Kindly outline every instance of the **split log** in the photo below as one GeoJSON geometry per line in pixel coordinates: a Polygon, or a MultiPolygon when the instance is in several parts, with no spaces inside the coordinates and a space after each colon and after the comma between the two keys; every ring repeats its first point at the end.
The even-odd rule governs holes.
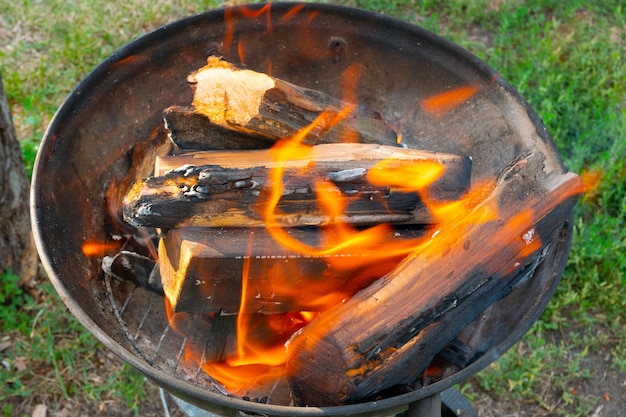
{"type": "MultiPolygon", "coordinates": [[[[370,144],[328,144],[315,146],[283,163],[284,167],[282,197],[276,209],[278,223],[285,226],[318,226],[335,220],[356,224],[399,223],[416,224],[433,222],[430,213],[416,192],[407,192],[401,185],[370,184],[368,173],[379,168],[383,160],[395,166],[409,169],[411,178],[396,178],[401,183],[420,176],[428,177],[431,168],[439,169],[443,166],[443,173],[426,188],[430,198],[436,201],[457,199],[469,188],[471,159],[466,157],[370,144]],[[318,206],[314,183],[321,180],[331,182],[347,199],[347,207],[342,216],[332,218],[318,206]]],[[[167,229],[178,227],[240,227],[263,226],[262,209],[267,200],[271,169],[280,165],[270,150],[253,151],[201,152],[157,158],[155,176],[135,182],[123,200],[124,219],[133,226],[161,227],[167,229]]]]}
{"type": "Polygon", "coordinates": [[[389,274],[358,293],[347,302],[317,317],[290,340],[291,357],[287,368],[293,395],[298,404],[327,406],[359,401],[392,386],[412,383],[426,368],[434,357],[489,305],[505,296],[518,281],[527,278],[526,269],[535,267],[547,242],[564,227],[581,191],[580,179],[574,174],[553,173],[542,178],[543,167],[541,158],[532,153],[508,167],[498,179],[493,190],[484,189],[486,198],[466,213],[456,213],[457,217],[439,225],[439,233],[409,256],[389,274]],[[496,220],[473,225],[464,220],[479,214],[491,205],[497,205],[499,214],[496,220]]]}
{"type": "Polygon", "coordinates": [[[363,105],[356,105],[339,100],[319,91],[300,87],[255,71],[238,68],[230,63],[213,56],[208,59],[206,66],[189,75],[188,80],[194,92],[193,106],[197,112],[209,118],[212,123],[249,135],[265,137],[275,141],[282,138],[290,137],[315,121],[324,110],[331,117],[319,123],[308,135],[304,142],[309,145],[325,143],[339,143],[349,141],[397,146],[399,141],[399,136],[382,118],[380,114],[363,105]],[[332,116],[352,107],[353,109],[348,116],[336,122],[332,116]]]}
{"type": "MultiPolygon", "coordinates": [[[[305,311],[318,311],[320,298],[332,305],[352,295],[395,267],[405,255],[395,255],[384,261],[371,260],[371,252],[379,248],[352,248],[321,256],[304,255],[281,245],[263,228],[253,229],[232,228],[224,229],[212,229],[185,228],[170,230],[161,240],[159,246],[159,269],[164,292],[174,312],[236,314],[240,312],[270,314],[305,311]],[[242,281],[246,279],[245,310],[240,310],[242,297],[242,281]]],[[[313,228],[300,229],[291,228],[286,231],[290,237],[316,248],[324,240],[332,239],[332,230],[321,231],[313,228]]],[[[411,229],[400,232],[389,229],[385,234],[381,234],[380,241],[403,240],[408,241],[422,235],[422,229],[411,229]]]]}
{"type": "Polygon", "coordinates": [[[187,150],[187,149],[200,151],[209,150],[223,150],[268,149],[276,142],[265,137],[240,133],[213,123],[205,116],[195,111],[193,107],[172,106],[164,110],[163,117],[171,141],[180,149],[187,150]]]}

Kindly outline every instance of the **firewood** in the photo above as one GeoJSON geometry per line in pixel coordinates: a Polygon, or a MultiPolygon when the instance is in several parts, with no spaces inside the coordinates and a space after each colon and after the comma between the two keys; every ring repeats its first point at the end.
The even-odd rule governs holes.
{"type": "Polygon", "coordinates": [[[543,176],[543,161],[534,154],[517,161],[502,173],[492,189],[485,188],[480,203],[471,205],[472,210],[437,226],[439,232],[386,276],[358,293],[347,302],[317,317],[289,341],[291,356],[287,369],[295,401],[302,406],[345,404],[361,400],[389,387],[413,382],[426,368],[434,357],[489,305],[505,296],[520,280],[527,279],[526,270],[535,266],[552,237],[563,228],[581,190],[580,179],[573,173],[554,173],[543,176]],[[495,205],[499,213],[497,219],[472,225],[464,221],[495,205]]]}
{"type": "MultiPolygon", "coordinates": [[[[388,272],[400,262],[403,256],[395,256],[384,262],[370,262],[371,252],[364,248],[344,250],[323,256],[309,256],[282,246],[263,228],[253,229],[234,228],[216,229],[182,228],[170,230],[161,240],[159,246],[159,269],[165,295],[174,312],[236,314],[241,312],[268,314],[319,310],[318,299],[324,297],[339,302],[388,272]],[[241,311],[242,283],[245,278],[246,282],[245,310],[241,311]],[[359,258],[350,262],[351,266],[346,266],[348,257],[359,258]],[[338,262],[343,264],[342,268],[332,267],[338,262]],[[244,277],[244,265],[247,261],[247,272],[244,277]]],[[[318,246],[322,235],[320,230],[313,228],[300,229],[293,228],[286,230],[291,237],[312,246],[318,246]]],[[[423,229],[410,229],[400,232],[390,229],[381,239],[412,239],[423,234],[423,229]]],[[[327,237],[333,231],[325,231],[327,237]]]]}
{"type": "Polygon", "coordinates": [[[205,116],[195,111],[193,107],[172,106],[164,110],[163,117],[171,141],[180,149],[201,150],[215,150],[260,149],[270,148],[275,142],[264,137],[240,133],[213,123],[205,116]]]}
{"type": "MultiPolygon", "coordinates": [[[[471,159],[466,157],[370,144],[328,144],[316,146],[284,162],[282,198],[277,207],[277,221],[284,226],[315,226],[338,220],[356,224],[395,223],[428,223],[433,219],[416,192],[408,192],[400,185],[370,184],[368,173],[383,161],[411,168],[415,178],[421,174],[419,168],[444,167],[443,173],[427,189],[432,200],[450,200],[458,198],[469,188],[471,159]],[[343,216],[332,219],[317,206],[314,183],[320,180],[330,182],[349,200],[343,216]]],[[[264,226],[261,211],[267,198],[270,170],[279,165],[270,150],[253,151],[201,152],[157,158],[155,176],[135,182],[123,200],[124,219],[132,225],[166,228],[185,227],[239,227],[264,226]]]]}
{"type": "Polygon", "coordinates": [[[157,269],[156,262],[152,259],[134,252],[123,250],[113,256],[104,256],[102,263],[102,268],[104,272],[118,279],[122,280],[131,281],[137,285],[155,292],[162,294],[163,290],[157,269]]]}
{"type": "Polygon", "coordinates": [[[207,65],[189,75],[188,80],[194,92],[193,106],[196,112],[209,118],[212,123],[236,131],[255,136],[262,136],[275,141],[282,138],[290,137],[312,123],[324,110],[330,117],[325,121],[320,123],[307,137],[304,143],[309,145],[346,142],[348,137],[352,141],[363,143],[373,143],[398,146],[399,136],[383,119],[380,114],[363,105],[357,105],[334,98],[322,92],[294,85],[262,73],[246,69],[241,69],[230,63],[213,56],[208,58],[207,65]],[[333,120],[335,115],[348,110],[348,115],[340,120],[333,120]]]}

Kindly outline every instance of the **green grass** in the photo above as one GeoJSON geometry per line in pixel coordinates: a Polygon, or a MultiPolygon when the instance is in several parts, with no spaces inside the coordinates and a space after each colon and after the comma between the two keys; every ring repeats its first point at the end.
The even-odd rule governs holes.
{"type": "Polygon", "coordinates": [[[144,396],[144,378],[132,369],[111,360],[109,352],[87,332],[65,308],[49,282],[42,283],[34,298],[17,285],[19,277],[9,271],[1,277],[3,285],[0,289],[0,326],[3,342],[9,344],[0,351],[2,371],[0,375],[0,404],[4,405],[3,416],[14,415],[14,405],[34,397],[54,404],[77,397],[94,402],[112,397],[124,401],[131,410],[144,396]],[[101,375],[109,375],[107,382],[101,380],[101,375]]]}
{"type": "Polygon", "coordinates": [[[0,42],[0,65],[9,101],[12,106],[15,120],[23,147],[27,169],[31,171],[39,140],[55,111],[74,86],[101,61],[117,49],[131,40],[176,18],[217,7],[218,1],[171,1],[164,3],[143,1],[113,2],[102,0],[76,1],[53,0],[45,1],[30,0],[14,1],[0,0],[0,32],[7,42],[0,42]]]}
{"type": "MultiPolygon", "coordinates": [[[[474,399],[485,393],[495,398],[531,403],[554,415],[589,416],[597,401],[578,395],[571,385],[589,379],[588,357],[609,350],[613,368],[626,373],[626,333],[623,313],[626,309],[626,112],[626,4],[623,0],[602,2],[542,0],[529,1],[403,0],[394,2],[379,0],[353,0],[340,3],[387,13],[421,25],[464,46],[492,66],[523,95],[541,117],[555,141],[569,170],[578,172],[599,171],[603,175],[598,187],[583,197],[576,211],[572,249],[563,279],[550,306],[523,341],[486,370],[478,374],[463,391],[474,399]]],[[[0,1],[0,67],[27,164],[31,168],[39,141],[56,108],[77,82],[110,53],[145,32],[177,18],[219,6],[217,2],[175,0],[164,3],[137,0],[115,2],[99,0],[75,1],[0,1]]],[[[14,403],[20,392],[31,393],[41,382],[31,371],[18,371],[11,361],[21,357],[36,366],[51,381],[58,381],[52,397],[62,398],[83,391],[93,400],[109,390],[116,390],[132,408],[139,399],[124,387],[143,384],[136,373],[121,367],[110,378],[95,385],[87,364],[102,347],[63,309],[53,291],[46,286],[44,301],[32,299],[17,287],[15,275],[3,276],[4,287],[0,291],[0,317],[3,335],[10,335],[18,341],[10,348],[9,371],[0,375],[0,403],[14,403]]]]}

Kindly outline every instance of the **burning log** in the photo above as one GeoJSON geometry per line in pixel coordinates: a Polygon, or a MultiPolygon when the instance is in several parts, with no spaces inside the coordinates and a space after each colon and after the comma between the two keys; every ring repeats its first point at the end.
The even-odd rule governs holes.
{"type": "Polygon", "coordinates": [[[385,277],[375,282],[345,303],[317,317],[290,340],[291,359],[288,363],[288,373],[294,397],[298,404],[315,405],[344,404],[360,400],[392,386],[411,383],[441,350],[489,305],[505,296],[521,280],[528,276],[526,269],[535,266],[545,248],[542,241],[547,241],[564,226],[581,190],[580,179],[574,174],[552,174],[542,179],[537,177],[537,172],[542,172],[542,160],[533,154],[515,162],[500,175],[494,187],[480,190],[478,202],[470,202],[471,211],[452,218],[434,235],[385,277]],[[497,219],[475,224],[468,223],[468,219],[489,213],[494,206],[499,212],[497,219]]]}
{"type": "MultiPolygon", "coordinates": [[[[402,254],[382,262],[371,261],[371,255],[377,248],[351,248],[323,256],[308,256],[281,246],[264,228],[252,229],[231,228],[227,229],[186,229],[172,229],[161,240],[159,246],[159,266],[163,289],[174,312],[236,314],[241,312],[269,314],[318,310],[320,298],[329,304],[337,304],[393,269],[402,260],[402,254]],[[246,280],[246,289],[242,294],[242,282],[246,280]],[[246,306],[241,310],[243,296],[246,306]]],[[[328,240],[330,231],[323,232],[312,228],[303,229],[291,228],[286,231],[294,239],[315,246],[324,238],[328,240]]],[[[390,228],[380,240],[402,239],[408,240],[424,234],[422,229],[409,229],[400,233],[390,228]]]]}
{"type": "Polygon", "coordinates": [[[214,124],[249,135],[264,137],[274,141],[294,135],[313,122],[324,112],[329,116],[325,123],[321,123],[309,133],[304,143],[310,145],[346,142],[349,137],[353,142],[382,144],[397,147],[400,137],[382,118],[380,114],[363,105],[357,105],[334,98],[322,92],[297,86],[255,71],[238,68],[232,64],[216,57],[209,57],[207,65],[189,75],[188,80],[194,92],[193,106],[196,112],[205,116],[214,124]],[[336,116],[344,113],[343,120],[337,121],[336,116]]]}
{"type": "MultiPolygon", "coordinates": [[[[401,185],[372,184],[367,176],[373,172],[401,166],[410,167],[416,178],[436,179],[427,189],[429,198],[436,201],[457,199],[469,188],[471,159],[466,157],[370,144],[327,144],[304,149],[302,153],[284,163],[282,199],[278,206],[277,217],[280,224],[288,226],[317,226],[337,220],[355,224],[396,223],[430,223],[433,219],[416,192],[406,192],[401,185]],[[351,199],[341,219],[326,215],[316,204],[315,182],[320,180],[332,183],[341,194],[351,199]]],[[[124,220],[135,226],[170,228],[179,227],[247,227],[264,225],[261,212],[271,182],[270,171],[279,166],[269,149],[256,151],[200,152],[157,158],[154,177],[136,181],[123,200],[124,220]]],[[[398,178],[398,183],[409,179],[398,178]]]]}

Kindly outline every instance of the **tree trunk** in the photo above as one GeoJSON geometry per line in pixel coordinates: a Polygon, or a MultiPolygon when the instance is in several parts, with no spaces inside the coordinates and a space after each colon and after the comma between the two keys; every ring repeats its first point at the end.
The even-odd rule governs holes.
{"type": "Polygon", "coordinates": [[[36,275],[37,267],[37,256],[31,234],[29,207],[29,181],[24,166],[21,148],[17,139],[4,89],[1,74],[0,77],[0,275],[10,269],[16,274],[20,275],[22,285],[28,282],[36,275]]]}

